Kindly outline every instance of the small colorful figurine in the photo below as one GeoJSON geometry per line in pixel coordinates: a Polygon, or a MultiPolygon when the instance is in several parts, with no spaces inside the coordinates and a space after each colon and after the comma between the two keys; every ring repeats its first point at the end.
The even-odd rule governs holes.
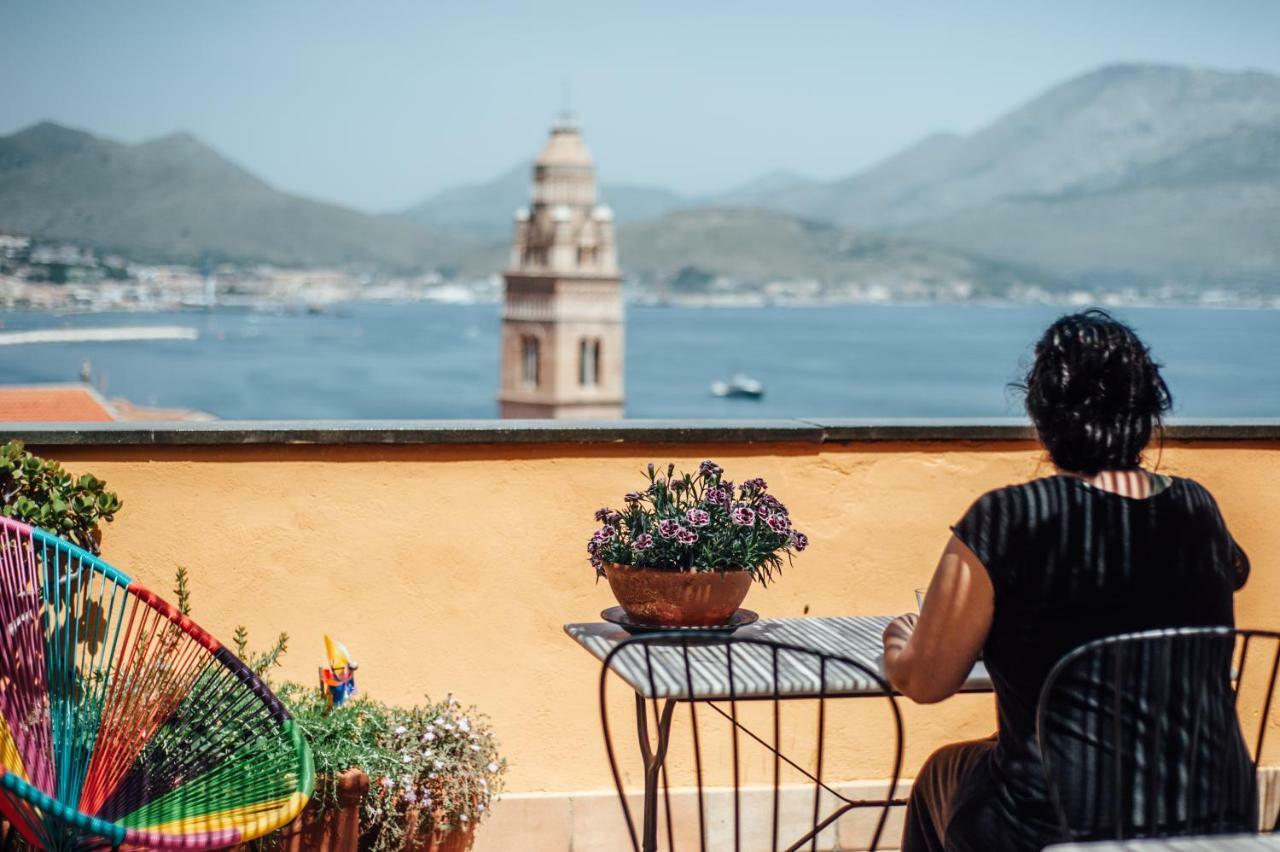
{"type": "Polygon", "coordinates": [[[359,665],[350,656],[344,645],[326,634],[324,638],[329,666],[320,670],[321,686],[326,695],[330,707],[340,706],[345,700],[356,692],[356,684],[353,676],[359,665]]]}

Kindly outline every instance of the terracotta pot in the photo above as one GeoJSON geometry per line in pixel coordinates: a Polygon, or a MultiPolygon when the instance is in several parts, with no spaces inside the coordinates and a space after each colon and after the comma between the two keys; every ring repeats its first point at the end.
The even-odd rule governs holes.
{"type": "MultiPolygon", "coordinates": [[[[411,806],[405,809],[403,816],[405,833],[404,841],[398,848],[404,852],[469,852],[474,844],[476,828],[474,824],[446,831],[435,828],[427,837],[418,837],[420,820],[423,816],[420,808],[411,806]]],[[[361,838],[360,851],[368,852],[377,841],[378,835],[376,830],[367,833],[361,838]]],[[[445,822],[443,813],[436,813],[436,822],[445,822]]]]}
{"type": "Polygon", "coordinates": [[[725,623],[740,606],[750,588],[752,577],[749,572],[741,571],[697,573],[650,569],[616,564],[606,564],[605,574],[615,597],[631,619],[643,625],[682,627],[719,625],[725,623]]]}
{"type": "MultiPolygon", "coordinates": [[[[360,769],[349,769],[336,778],[338,807],[319,811],[317,799],[321,796],[320,786],[335,783],[331,777],[318,777],[316,793],[298,818],[272,836],[273,844],[263,847],[284,852],[357,852],[360,835],[360,807],[370,785],[369,777],[360,769]]],[[[247,852],[253,848],[253,844],[242,844],[234,848],[235,852],[247,852]]]]}
{"type": "Polygon", "coordinates": [[[404,852],[470,852],[475,840],[475,825],[471,824],[464,828],[458,828],[448,831],[433,830],[429,839],[415,839],[421,811],[413,807],[406,814],[408,837],[403,847],[404,852]]]}

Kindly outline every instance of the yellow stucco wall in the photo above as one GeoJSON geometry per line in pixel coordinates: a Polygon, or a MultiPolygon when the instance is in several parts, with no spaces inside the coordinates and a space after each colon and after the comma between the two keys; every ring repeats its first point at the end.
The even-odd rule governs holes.
{"type": "MultiPolygon", "coordinates": [[[[1028,443],[981,444],[949,442],[846,445],[552,445],[190,448],[64,447],[42,452],[107,480],[126,505],[104,538],[104,557],[152,588],[168,593],[178,564],[190,569],[196,619],[225,640],[242,623],[261,647],[283,629],[292,639],[282,676],[312,683],[323,653],[322,632],[342,638],[360,662],[359,687],[368,694],[398,703],[451,692],[491,714],[512,767],[507,788],[516,792],[600,789],[610,784],[600,741],[596,695],[598,664],[562,634],[563,622],[593,620],[612,600],[606,585],[596,585],[582,549],[596,508],[637,487],[644,464],[672,460],[690,467],[714,457],[736,481],[763,475],[813,544],[768,590],[754,588],[746,603],[764,616],[897,613],[915,608],[912,589],[926,583],[950,525],[983,490],[1052,472],[1039,451],[1028,443]]],[[[1280,626],[1280,579],[1275,562],[1280,551],[1280,443],[1169,444],[1160,457],[1160,470],[1196,478],[1212,489],[1237,537],[1254,559],[1254,575],[1237,603],[1240,624],[1280,626]]],[[[962,696],[933,707],[907,707],[908,773],[940,742],[991,733],[994,723],[990,696],[962,696]]],[[[877,722],[871,708],[842,710],[837,723],[849,731],[828,763],[843,778],[883,777],[884,737],[865,735],[877,722]]]]}

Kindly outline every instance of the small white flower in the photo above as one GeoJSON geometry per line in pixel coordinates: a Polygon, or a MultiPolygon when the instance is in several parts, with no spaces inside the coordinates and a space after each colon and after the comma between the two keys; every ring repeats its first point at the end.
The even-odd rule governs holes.
{"type": "Polygon", "coordinates": [[[485,811],[485,804],[481,803],[477,805],[477,810],[481,812],[485,811]]]}
{"type": "Polygon", "coordinates": [[[462,813],[459,817],[461,821],[465,822],[469,821],[469,817],[466,813],[462,813]]]}
{"type": "Polygon", "coordinates": [[[464,718],[458,723],[458,727],[465,732],[470,732],[470,724],[468,719],[464,718]]]}
{"type": "Polygon", "coordinates": [[[488,771],[492,773],[498,771],[499,765],[495,762],[490,762],[486,767],[488,771]]]}
{"type": "Polygon", "coordinates": [[[406,763],[411,763],[413,759],[411,755],[407,754],[402,754],[402,762],[408,764],[406,763]]]}
{"type": "Polygon", "coordinates": [[[434,732],[428,731],[423,735],[422,740],[424,742],[431,742],[436,738],[434,732]]]}
{"type": "Polygon", "coordinates": [[[437,770],[445,768],[443,761],[437,760],[434,762],[434,766],[437,770]]]}
{"type": "Polygon", "coordinates": [[[481,747],[477,744],[472,744],[470,745],[470,749],[477,752],[481,750],[481,747]]]}
{"type": "Polygon", "coordinates": [[[406,733],[407,729],[405,726],[401,725],[395,729],[395,734],[400,735],[406,733]]]}

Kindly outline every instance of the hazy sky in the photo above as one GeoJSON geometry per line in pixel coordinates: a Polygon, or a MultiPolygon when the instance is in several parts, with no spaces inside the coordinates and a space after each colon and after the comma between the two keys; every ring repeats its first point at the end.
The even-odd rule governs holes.
{"type": "Polygon", "coordinates": [[[1056,82],[1112,61],[1153,61],[1280,71],[1280,2],[1235,0],[935,2],[609,2],[484,3],[180,0],[141,1],[0,0],[0,134],[46,118],[132,142],[184,128],[280,188],[373,210],[400,208],[446,186],[489,177],[536,153],[561,102],[564,79],[604,180],[662,185],[687,192],[713,191],[778,168],[826,178],[852,173],[934,130],[971,131],[1056,82]]]}

